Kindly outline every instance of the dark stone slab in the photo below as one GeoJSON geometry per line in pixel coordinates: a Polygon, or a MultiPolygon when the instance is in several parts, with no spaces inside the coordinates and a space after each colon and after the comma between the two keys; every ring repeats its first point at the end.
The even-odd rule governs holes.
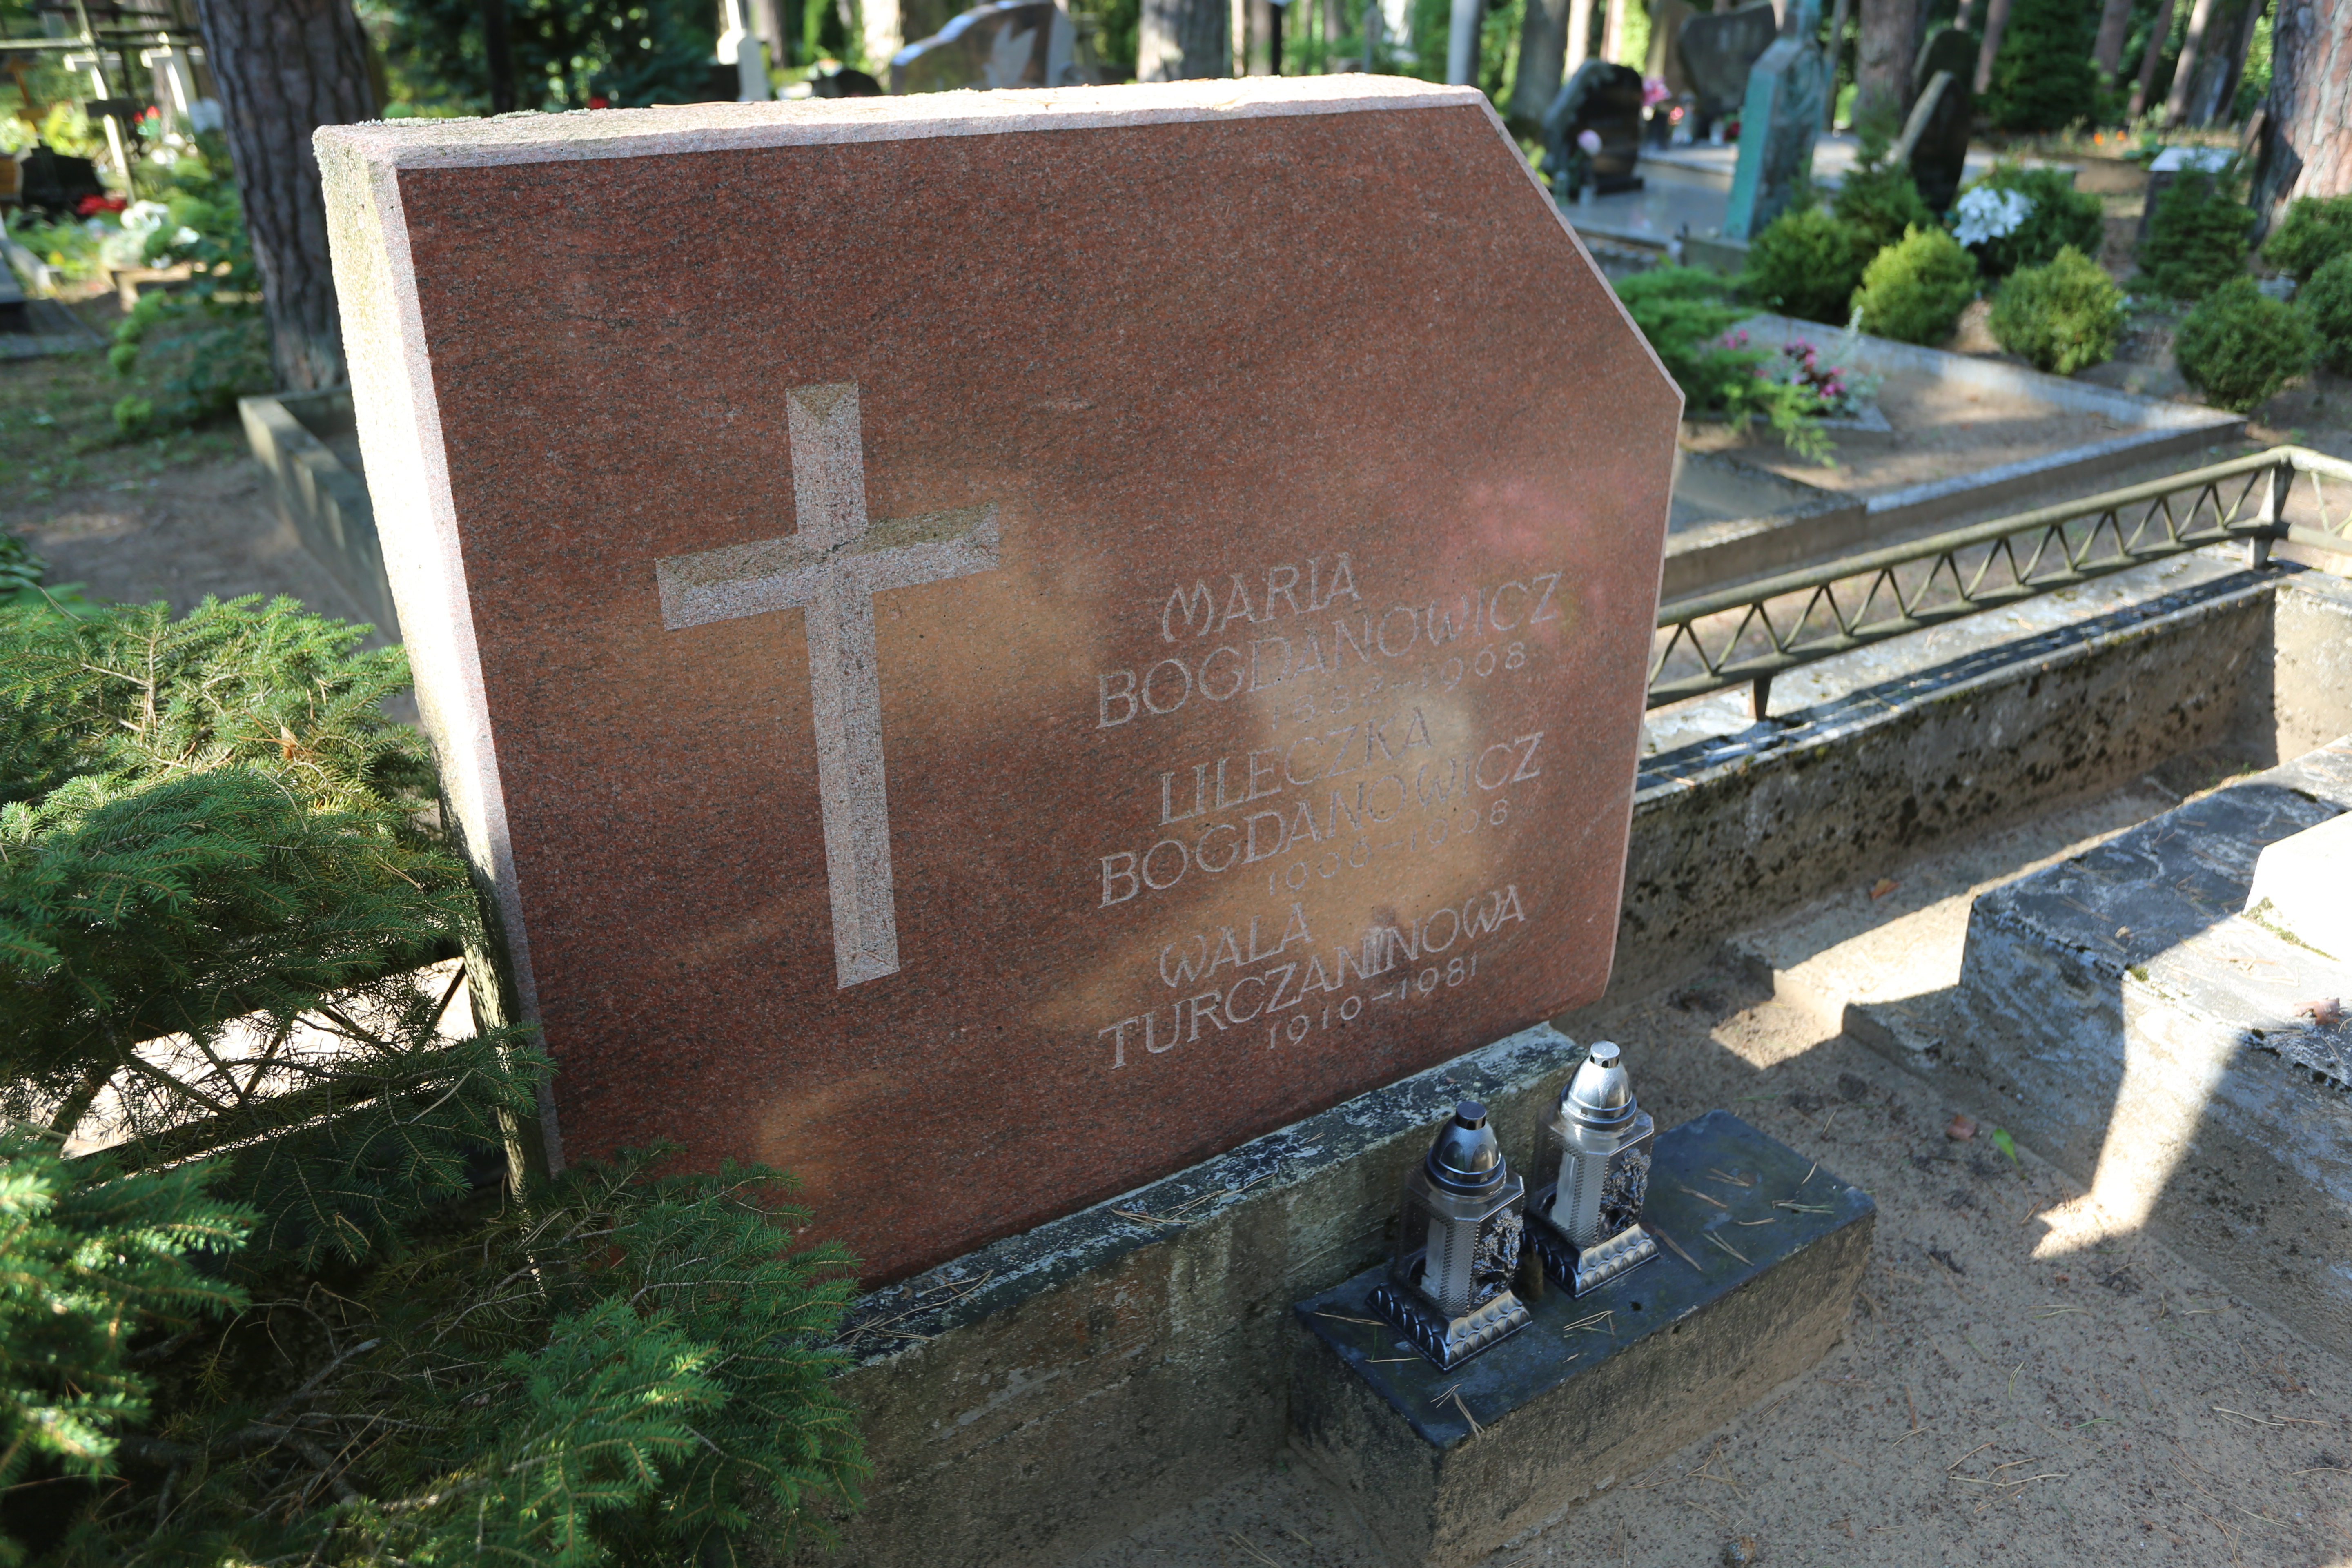
{"type": "Polygon", "coordinates": [[[1898,161],[1907,161],[1921,195],[1932,211],[1943,213],[1952,205],[1963,177],[1969,141],[1974,123],[1973,74],[1981,42],[1976,34],[1945,26],[1931,35],[1916,59],[1913,90],[1914,104],[1898,148],[1898,161]]]}
{"type": "Polygon", "coordinates": [[[1077,81],[1073,63],[1075,34],[1071,18],[1055,0],[997,0],[955,16],[937,34],[918,38],[891,58],[888,69],[889,91],[901,94],[956,90],[1068,86],[1077,81]]]}
{"type": "Polygon", "coordinates": [[[1531,1303],[1532,1325],[1443,1374],[1364,1306],[1383,1271],[1375,1268],[1296,1305],[1302,1334],[1292,1374],[1293,1445],[1346,1496],[1366,1528],[1397,1563],[1466,1564],[1557,1519],[1585,1498],[1691,1440],[1814,1362],[1842,1337],[1875,1224],[1871,1197],[1727,1111],[1717,1110],[1657,1136],[1643,1226],[1665,1244],[1660,1257],[1580,1299],[1553,1289],[1531,1303]]]}
{"type": "Polygon", "coordinates": [[[1729,12],[1693,16],[1684,23],[1676,43],[1685,76],[1698,99],[1695,132],[1703,137],[1708,126],[1739,108],[1746,99],[1749,69],[1779,37],[1779,15],[1769,0],[1760,0],[1729,12]]]}
{"type": "Polygon", "coordinates": [[[889,1280],[1096,1203],[1599,995],[1609,971],[1671,482],[1679,397],[1475,89],[1359,75],[1079,89],[334,127],[323,132],[367,479],[454,825],[491,897],[509,997],[557,1059],[552,1120],[567,1156],[677,1138],[697,1165],[751,1156],[798,1172],[820,1224],[889,1280]],[[1363,307],[1333,331],[1299,335],[1272,279],[1305,269],[1363,307]],[[680,270],[790,285],[679,290],[680,270]]]}
{"type": "Polygon", "coordinates": [[[1641,74],[1628,67],[1589,59],[1561,88],[1543,118],[1547,171],[1556,194],[1566,199],[1577,195],[1571,173],[1581,165],[1597,194],[1606,195],[1643,188],[1635,171],[1643,133],[1643,83],[1641,74]],[[1585,163],[1579,157],[1580,134],[1589,130],[1600,138],[1601,149],[1585,163]]]}

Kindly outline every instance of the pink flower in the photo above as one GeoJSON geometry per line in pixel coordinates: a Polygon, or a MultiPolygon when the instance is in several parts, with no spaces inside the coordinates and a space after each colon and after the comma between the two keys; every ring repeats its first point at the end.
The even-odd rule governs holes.
{"type": "Polygon", "coordinates": [[[1601,140],[1597,132],[1589,128],[1578,134],[1577,142],[1580,150],[1588,155],[1597,154],[1601,149],[1601,140]]]}

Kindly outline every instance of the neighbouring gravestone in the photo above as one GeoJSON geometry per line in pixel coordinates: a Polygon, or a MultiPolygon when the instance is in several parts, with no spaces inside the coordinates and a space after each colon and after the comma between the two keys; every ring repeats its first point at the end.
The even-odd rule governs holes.
{"type": "Polygon", "coordinates": [[[1704,137],[1708,128],[1743,105],[1751,68],[1780,36],[1779,15],[1769,0],[1757,2],[1728,12],[1691,16],[1683,25],[1677,42],[1684,72],[1698,100],[1695,133],[1704,137]]]}
{"type": "Polygon", "coordinates": [[[1824,60],[1813,38],[1819,17],[1818,0],[1790,0],[1790,26],[1758,58],[1749,74],[1742,108],[1739,142],[1732,188],[1722,228],[1724,238],[1750,240],[1789,205],[1801,183],[1810,177],[1816,139],[1822,121],[1827,85],[1824,60]]]}
{"type": "Polygon", "coordinates": [[[1066,86],[1075,81],[1073,55],[1075,34],[1070,17],[1055,0],[997,0],[954,16],[937,35],[911,43],[892,57],[889,65],[889,89],[896,94],[979,89],[1066,86]]]}
{"type": "Polygon", "coordinates": [[[1932,211],[1941,214],[1951,207],[1962,179],[1976,111],[1970,85],[1981,42],[1975,34],[1945,26],[1933,34],[1916,59],[1914,104],[1893,155],[1895,162],[1909,166],[1922,198],[1932,211]]]}
{"type": "Polygon", "coordinates": [[[1562,86],[1542,119],[1548,172],[1552,175],[1555,192],[1564,198],[1574,195],[1569,171],[1576,165],[1578,137],[1589,129],[1600,139],[1600,150],[1590,156],[1586,175],[1599,195],[1642,189],[1643,182],[1635,173],[1643,133],[1643,82],[1639,71],[1601,60],[1588,60],[1562,86]]]}
{"type": "Polygon", "coordinates": [[[1677,426],[1678,396],[1475,89],[1359,75],[328,127],[318,133],[368,475],[453,826],[485,888],[504,1012],[538,1025],[560,1069],[543,1122],[551,1163],[670,1137],[698,1166],[751,1156],[796,1171],[822,1223],[887,1279],[1085,1205],[1599,995],[1611,964],[1677,426]],[[1270,279],[1306,275],[1360,307],[1307,326],[1270,279]]]}

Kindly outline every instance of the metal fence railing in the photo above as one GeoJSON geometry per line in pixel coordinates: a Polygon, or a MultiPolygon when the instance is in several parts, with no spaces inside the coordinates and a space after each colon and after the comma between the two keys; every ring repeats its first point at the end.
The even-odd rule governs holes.
{"type": "Polygon", "coordinates": [[[1753,717],[1765,717],[1775,675],[1849,651],[2218,543],[2242,542],[2250,566],[2263,566],[2279,541],[2352,554],[2352,463],[2296,447],[2282,447],[2240,458],[1665,604],[1659,610],[1647,703],[1651,709],[1746,685],[1753,717]]]}

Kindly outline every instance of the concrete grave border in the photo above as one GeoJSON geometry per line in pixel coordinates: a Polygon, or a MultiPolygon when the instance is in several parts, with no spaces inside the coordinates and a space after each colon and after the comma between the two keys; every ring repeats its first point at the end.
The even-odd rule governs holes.
{"type": "MultiPolygon", "coordinates": [[[[1790,569],[1857,548],[1877,547],[1904,531],[2017,497],[2049,494],[2149,460],[2197,452],[2242,436],[2246,418],[2224,411],[2118,391],[1988,359],[1907,344],[1769,313],[1746,320],[1739,326],[1758,345],[1775,348],[1798,336],[1825,344],[1841,361],[1873,375],[1904,374],[2037,400],[2068,412],[2097,415],[2128,427],[2121,434],[2026,459],[1862,497],[1824,489],[1792,510],[1750,519],[1725,520],[1669,535],[1664,592],[1668,600],[1790,569]]],[[[1802,481],[1772,475],[1780,483],[1802,486],[1802,481]]]]}

